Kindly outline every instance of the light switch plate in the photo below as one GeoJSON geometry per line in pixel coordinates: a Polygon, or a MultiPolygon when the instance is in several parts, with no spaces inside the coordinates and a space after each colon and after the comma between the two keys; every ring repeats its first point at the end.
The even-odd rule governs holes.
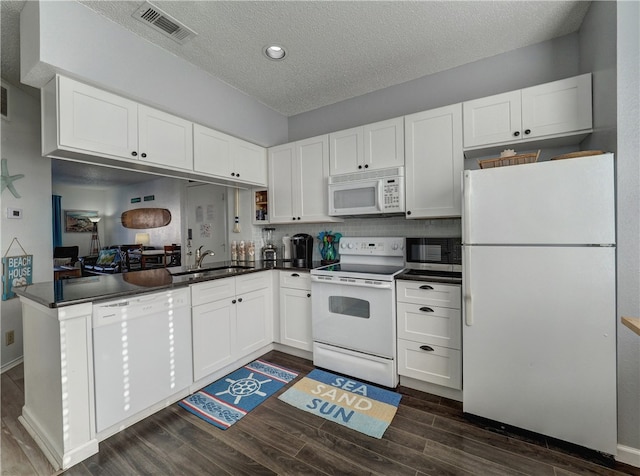
{"type": "Polygon", "coordinates": [[[7,218],[14,219],[21,219],[22,217],[22,209],[14,208],[7,208],[7,218]]]}

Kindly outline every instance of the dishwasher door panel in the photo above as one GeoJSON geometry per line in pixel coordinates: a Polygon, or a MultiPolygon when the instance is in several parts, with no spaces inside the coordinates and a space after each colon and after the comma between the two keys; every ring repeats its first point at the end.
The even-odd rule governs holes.
{"type": "Polygon", "coordinates": [[[191,331],[190,308],[185,307],[157,312],[147,315],[122,319],[109,325],[94,328],[94,354],[96,409],[96,431],[100,432],[153,405],[188,387],[192,382],[191,331]]]}

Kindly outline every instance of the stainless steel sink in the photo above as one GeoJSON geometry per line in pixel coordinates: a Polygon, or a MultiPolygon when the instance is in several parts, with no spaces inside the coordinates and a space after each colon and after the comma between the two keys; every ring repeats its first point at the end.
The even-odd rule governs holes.
{"type": "Polygon", "coordinates": [[[245,271],[254,269],[253,267],[241,266],[229,266],[225,267],[207,268],[195,269],[176,273],[172,273],[172,276],[185,276],[191,279],[195,279],[239,274],[245,271]]]}

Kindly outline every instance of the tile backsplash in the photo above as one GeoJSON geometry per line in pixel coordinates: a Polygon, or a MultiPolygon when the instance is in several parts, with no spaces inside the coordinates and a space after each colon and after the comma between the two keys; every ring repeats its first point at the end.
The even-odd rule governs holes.
{"type": "MultiPolygon", "coordinates": [[[[340,233],[344,236],[395,236],[456,237],[461,236],[461,218],[423,220],[408,220],[403,217],[389,217],[383,218],[377,217],[375,218],[351,218],[338,223],[300,224],[282,224],[264,225],[275,228],[273,235],[275,244],[281,245],[283,236],[287,235],[292,236],[298,233],[306,233],[314,237],[314,260],[320,260],[317,236],[321,231],[331,231],[335,233],[340,233]]],[[[256,254],[262,248],[262,227],[255,226],[253,230],[253,239],[256,244],[256,254]]]]}

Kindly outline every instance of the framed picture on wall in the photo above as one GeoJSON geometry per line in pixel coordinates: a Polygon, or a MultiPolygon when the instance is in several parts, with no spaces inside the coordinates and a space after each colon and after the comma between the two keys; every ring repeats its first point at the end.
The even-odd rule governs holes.
{"type": "Polygon", "coordinates": [[[64,228],[65,232],[76,232],[85,233],[93,231],[93,224],[89,218],[98,217],[98,211],[74,210],[64,210],[64,228]]]}

